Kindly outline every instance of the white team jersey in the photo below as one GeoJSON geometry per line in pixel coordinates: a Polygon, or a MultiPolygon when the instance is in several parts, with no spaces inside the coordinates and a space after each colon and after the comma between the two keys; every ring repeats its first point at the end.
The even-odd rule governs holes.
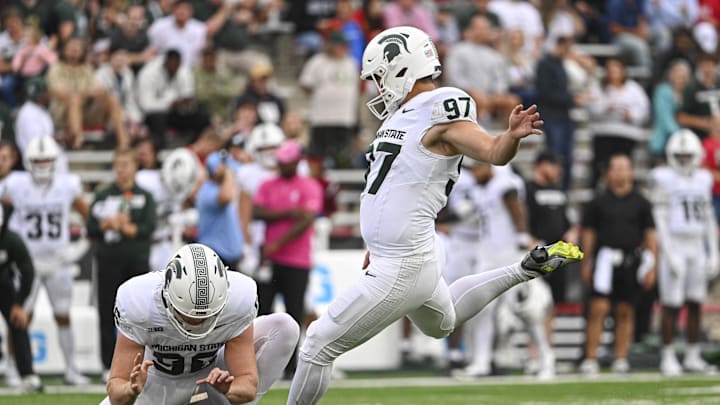
{"type": "Polygon", "coordinates": [[[158,240],[169,239],[171,235],[171,229],[168,221],[171,214],[180,211],[182,202],[176,201],[163,184],[160,170],[149,170],[145,169],[137,172],[135,180],[137,185],[151,194],[156,204],[157,220],[157,225],[153,235],[153,240],[158,240]]]}
{"type": "Polygon", "coordinates": [[[188,339],[171,324],[163,302],[162,291],[165,281],[165,271],[155,271],[132,278],[121,285],[117,292],[114,314],[117,327],[129,339],[145,347],[145,360],[154,360],[154,366],[149,369],[150,379],[154,373],[159,376],[183,378],[206,369],[215,363],[217,352],[227,342],[243,333],[252,323],[257,316],[256,285],[252,279],[237,272],[227,272],[229,287],[227,304],[220,315],[215,328],[209,335],[201,339],[188,339]]]}
{"type": "Polygon", "coordinates": [[[45,256],[53,256],[68,246],[70,242],[69,229],[69,216],[74,200],[82,195],[82,189],[80,177],[70,174],[56,174],[50,184],[46,186],[40,186],[36,184],[30,173],[22,172],[9,177],[6,182],[6,196],[14,207],[13,215],[10,221],[10,228],[21,236],[34,259],[45,256]]]}
{"type": "Polygon", "coordinates": [[[456,236],[465,239],[477,240],[480,235],[479,213],[473,201],[472,193],[474,188],[477,184],[471,172],[467,169],[461,169],[458,179],[448,199],[448,208],[452,211],[456,211],[461,210],[460,205],[469,204],[474,208],[473,212],[465,216],[455,223],[450,228],[449,235],[452,237],[456,236]]]}
{"type": "Polygon", "coordinates": [[[447,196],[458,178],[462,155],[444,156],[428,151],[422,144],[422,138],[432,126],[458,121],[468,121],[476,123],[476,105],[468,94],[456,88],[444,87],[417,95],[384,121],[368,151],[367,158],[370,164],[366,178],[366,186],[362,194],[360,210],[362,235],[371,254],[388,257],[401,257],[430,252],[434,249],[435,230],[434,224],[437,214],[447,203],[447,196]]]}
{"type": "Polygon", "coordinates": [[[653,198],[656,203],[666,204],[668,216],[666,220],[669,233],[687,236],[700,236],[704,235],[710,217],[709,213],[712,208],[712,196],[713,178],[709,171],[702,169],[696,169],[691,176],[683,176],[670,167],[659,167],[652,170],[651,175],[653,187],[653,198]]]}
{"type": "Polygon", "coordinates": [[[517,250],[518,245],[516,228],[511,216],[504,202],[504,196],[510,192],[517,192],[521,198],[523,192],[519,189],[518,176],[512,172],[493,166],[493,177],[484,185],[479,184],[473,188],[473,199],[480,214],[480,250],[486,254],[497,252],[507,252],[511,250],[517,250]]]}

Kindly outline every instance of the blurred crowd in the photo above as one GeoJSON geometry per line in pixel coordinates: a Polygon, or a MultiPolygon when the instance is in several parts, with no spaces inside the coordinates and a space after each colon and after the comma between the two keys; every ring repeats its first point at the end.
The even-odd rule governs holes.
{"type": "MultiPolygon", "coordinates": [[[[720,147],[720,88],[717,69],[720,2],[705,0],[441,0],[431,1],[409,0],[12,0],[1,3],[0,16],[0,180],[3,184],[12,170],[28,170],[26,150],[40,139],[52,138],[60,148],[55,161],[57,173],[72,174],[63,151],[114,149],[115,184],[94,194],[86,231],[76,231],[93,239],[100,274],[99,300],[103,365],[109,369],[114,341],[112,306],[117,285],[135,274],[164,267],[173,238],[195,239],[215,249],[229,267],[253,274],[261,285],[260,312],[269,313],[276,293],[283,294],[288,312],[301,324],[307,314],[304,297],[312,261],[312,226],[326,230],[326,224],[315,218],[330,218],[337,208],[338,185],[326,178],[328,169],[365,169],[364,153],[380,124],[366,112],[365,105],[377,89],[358,80],[365,44],[384,28],[405,25],[417,26],[432,37],[443,62],[442,84],[462,88],[476,101],[479,123],[490,130],[504,129],[506,117],[516,104],[537,104],[545,122],[534,173],[512,194],[514,182],[501,190],[499,203],[519,245],[565,237],[589,243],[579,236],[581,228],[602,233],[597,199],[581,215],[565,216],[571,187],[598,188],[596,199],[603,198],[605,188],[624,187],[633,180],[631,162],[617,156],[647,156],[649,165],[663,164],[668,138],[682,128],[689,128],[702,140],[706,155],[705,165],[714,171],[714,203],[720,215],[720,180],[717,151],[720,147]],[[591,134],[592,160],[587,163],[588,180],[576,185],[574,171],[586,162],[576,158],[576,135],[580,127],[591,134]],[[169,175],[158,153],[180,147],[190,152],[193,158],[178,157],[169,175]],[[173,180],[197,182],[197,188],[187,193],[172,189],[173,180]],[[291,39],[286,54],[278,54],[280,41],[291,39]],[[205,170],[193,170],[195,158],[205,170]],[[113,206],[101,202],[117,198],[113,206]]],[[[619,306],[615,316],[619,321],[617,359],[627,358],[635,306],[619,306]]],[[[594,302],[585,357],[594,361],[608,302],[594,302]]],[[[481,353],[468,375],[488,375],[488,356],[481,353]]],[[[551,283],[554,302],[567,301],[565,279],[551,283]]],[[[471,165],[466,168],[484,186],[494,176],[471,165]]],[[[466,360],[451,343],[449,362],[463,366],[466,360]]],[[[642,279],[629,294],[640,293],[655,282],[642,279]]],[[[650,294],[639,318],[648,319],[654,296],[650,294]]],[[[541,349],[549,343],[542,332],[534,331],[541,349]]],[[[642,238],[627,243],[633,248],[650,242],[642,238]]],[[[589,362],[584,371],[597,371],[597,363],[589,362]]],[[[650,326],[639,325],[638,341],[650,326]]],[[[514,299],[509,306],[521,308],[523,299],[514,299]]],[[[620,372],[629,370],[622,362],[615,365],[620,372]]]]}

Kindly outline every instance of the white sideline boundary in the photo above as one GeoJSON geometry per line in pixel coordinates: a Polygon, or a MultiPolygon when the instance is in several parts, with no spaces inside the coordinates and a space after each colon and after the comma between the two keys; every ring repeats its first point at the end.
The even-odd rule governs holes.
{"type": "MultiPolygon", "coordinates": [[[[603,374],[593,377],[587,377],[576,374],[560,375],[553,380],[541,381],[531,376],[504,376],[486,377],[479,379],[444,377],[420,377],[400,378],[388,377],[332,380],[331,389],[387,388],[414,387],[441,387],[514,385],[521,384],[539,385],[543,384],[547,385],[583,383],[620,383],[651,382],[693,380],[709,380],[718,381],[718,375],[688,375],[677,378],[667,378],[656,372],[632,373],[627,375],[603,374]]],[[[60,394],[105,394],[105,385],[94,384],[86,386],[73,386],[53,385],[45,387],[44,393],[49,395],[60,394]]],[[[0,388],[0,396],[17,395],[22,393],[19,389],[11,388],[0,388]]],[[[290,381],[279,381],[270,390],[289,389],[290,381]]]]}

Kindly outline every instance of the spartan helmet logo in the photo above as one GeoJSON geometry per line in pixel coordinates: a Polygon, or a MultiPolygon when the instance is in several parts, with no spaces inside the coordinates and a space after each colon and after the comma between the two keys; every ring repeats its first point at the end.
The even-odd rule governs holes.
{"type": "Polygon", "coordinates": [[[386,63],[391,63],[401,52],[401,45],[405,52],[409,52],[406,39],[410,35],[399,33],[401,34],[391,34],[384,37],[379,40],[379,44],[383,44],[387,42],[383,49],[383,57],[386,63]]]}

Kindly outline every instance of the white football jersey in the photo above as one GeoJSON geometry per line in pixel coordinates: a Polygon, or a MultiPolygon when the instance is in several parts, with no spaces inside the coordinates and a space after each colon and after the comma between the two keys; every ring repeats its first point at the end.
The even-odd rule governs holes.
{"type": "Polygon", "coordinates": [[[480,214],[480,250],[487,254],[498,252],[505,252],[517,250],[518,243],[516,227],[504,202],[504,196],[510,192],[517,192],[521,199],[524,191],[519,188],[518,176],[511,171],[507,171],[503,168],[493,166],[493,177],[484,185],[477,184],[473,189],[473,199],[480,214]]]}
{"type": "Polygon", "coordinates": [[[257,299],[256,284],[252,279],[237,272],[227,272],[229,287],[227,304],[220,315],[215,328],[209,335],[201,339],[189,339],[178,331],[171,323],[168,317],[161,292],[165,282],[165,271],[155,271],[132,278],[121,285],[117,292],[114,314],[117,327],[129,339],[145,347],[145,360],[152,360],[155,365],[148,370],[151,379],[153,374],[164,377],[183,377],[200,372],[215,363],[217,352],[225,343],[244,332],[257,317],[257,299]]]}
{"type": "Polygon", "coordinates": [[[41,186],[35,183],[30,173],[26,172],[21,172],[9,177],[6,182],[6,196],[15,208],[9,224],[10,228],[21,236],[33,258],[55,255],[70,244],[69,229],[69,217],[74,201],[83,194],[80,178],[76,175],[70,174],[56,174],[50,184],[46,186],[41,186]]]}
{"type": "Polygon", "coordinates": [[[160,170],[144,170],[137,171],[135,180],[137,185],[150,193],[153,197],[156,204],[157,220],[157,225],[153,235],[154,240],[168,239],[171,235],[171,229],[168,221],[171,214],[180,211],[182,207],[182,202],[175,200],[163,183],[160,170]]]}
{"type": "Polygon", "coordinates": [[[696,169],[691,176],[683,176],[670,167],[659,167],[652,170],[651,175],[653,190],[653,198],[654,202],[667,205],[667,226],[670,233],[688,236],[702,236],[705,232],[711,217],[710,213],[712,209],[712,195],[713,179],[711,173],[704,169],[696,169]]]}
{"type": "Polygon", "coordinates": [[[448,199],[448,208],[453,211],[461,210],[460,205],[470,204],[473,208],[472,212],[451,225],[449,233],[450,236],[457,236],[466,239],[478,239],[480,235],[480,216],[472,196],[474,188],[477,184],[473,175],[468,169],[461,169],[458,179],[448,199]]]}
{"type": "Polygon", "coordinates": [[[421,142],[423,137],[432,126],[459,121],[468,121],[476,123],[476,105],[468,94],[458,88],[444,87],[417,95],[384,121],[366,155],[369,162],[365,188],[362,194],[360,210],[362,235],[371,253],[379,256],[390,257],[401,257],[429,252],[434,249],[435,230],[434,223],[438,212],[446,205],[448,196],[458,178],[462,155],[444,156],[428,151],[421,142]]]}

